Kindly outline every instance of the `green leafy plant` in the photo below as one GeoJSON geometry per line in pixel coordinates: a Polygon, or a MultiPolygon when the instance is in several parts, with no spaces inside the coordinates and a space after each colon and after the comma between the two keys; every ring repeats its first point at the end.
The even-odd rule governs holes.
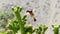
{"type": "Polygon", "coordinates": [[[17,33],[18,29],[19,31],[19,23],[14,19],[12,19],[10,23],[7,25],[8,29],[12,30],[14,34],[17,33]]]}
{"type": "Polygon", "coordinates": [[[54,33],[55,34],[59,34],[59,25],[52,25],[54,33]]]}
{"type": "Polygon", "coordinates": [[[36,31],[35,30],[32,26],[33,25],[27,25],[29,26],[25,26],[25,30],[26,34],[31,34],[36,31]]]}
{"type": "Polygon", "coordinates": [[[25,30],[24,26],[26,22],[26,16],[28,15],[24,15],[23,18],[21,17],[20,12],[22,11],[22,7],[18,7],[16,8],[12,8],[13,11],[16,17],[16,20],[11,20],[10,25],[7,27],[11,30],[13,30],[14,34],[19,30],[21,31],[21,34],[25,34],[25,30]]]}
{"type": "Polygon", "coordinates": [[[45,34],[45,31],[49,28],[45,25],[40,24],[36,30],[36,34],[45,34]]]}

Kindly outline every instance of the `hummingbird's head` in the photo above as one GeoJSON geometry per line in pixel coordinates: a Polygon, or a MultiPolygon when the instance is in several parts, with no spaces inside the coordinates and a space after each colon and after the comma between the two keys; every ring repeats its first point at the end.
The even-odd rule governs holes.
{"type": "Polygon", "coordinates": [[[32,10],[27,10],[26,13],[32,13],[32,10]]]}

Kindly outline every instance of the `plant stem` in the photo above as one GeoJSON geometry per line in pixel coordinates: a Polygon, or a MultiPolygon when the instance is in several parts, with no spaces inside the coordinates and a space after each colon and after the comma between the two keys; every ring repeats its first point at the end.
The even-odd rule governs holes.
{"type": "Polygon", "coordinates": [[[27,34],[33,34],[31,32],[27,32],[27,34]]]}
{"type": "Polygon", "coordinates": [[[13,34],[16,34],[14,31],[13,34]]]}
{"type": "Polygon", "coordinates": [[[45,34],[45,32],[43,31],[41,31],[41,34],[45,34]]]}
{"type": "Polygon", "coordinates": [[[22,20],[21,21],[21,16],[17,10],[16,12],[14,12],[19,24],[20,24],[20,26],[21,34],[25,34],[24,26],[22,20]]]}

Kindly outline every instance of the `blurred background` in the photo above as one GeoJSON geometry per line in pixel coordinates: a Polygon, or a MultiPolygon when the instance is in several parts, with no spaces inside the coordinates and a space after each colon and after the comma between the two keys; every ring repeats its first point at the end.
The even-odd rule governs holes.
{"type": "Polygon", "coordinates": [[[31,10],[36,10],[33,12],[35,15],[35,17],[37,20],[35,23],[32,18],[28,15],[27,18],[27,25],[30,24],[34,25],[32,26],[34,27],[36,27],[40,24],[44,24],[48,26],[49,27],[47,31],[46,30],[46,34],[53,34],[52,28],[51,25],[54,24],[60,24],[59,21],[60,23],[60,0],[0,0],[0,31],[4,31],[5,30],[5,26],[9,23],[9,19],[10,20],[14,17],[13,13],[11,9],[12,5],[14,7],[18,6],[22,6],[23,8],[22,12],[21,13],[22,17],[23,15],[26,11],[26,10],[30,9],[31,10]]]}

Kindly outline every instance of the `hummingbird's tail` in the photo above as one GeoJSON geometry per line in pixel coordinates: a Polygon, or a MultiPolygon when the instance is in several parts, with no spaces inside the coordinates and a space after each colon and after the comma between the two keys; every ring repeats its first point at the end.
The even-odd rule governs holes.
{"type": "Polygon", "coordinates": [[[33,16],[30,16],[34,19],[35,22],[36,20],[37,19],[33,16]]]}
{"type": "Polygon", "coordinates": [[[34,18],[34,21],[36,21],[36,18],[34,18]]]}

